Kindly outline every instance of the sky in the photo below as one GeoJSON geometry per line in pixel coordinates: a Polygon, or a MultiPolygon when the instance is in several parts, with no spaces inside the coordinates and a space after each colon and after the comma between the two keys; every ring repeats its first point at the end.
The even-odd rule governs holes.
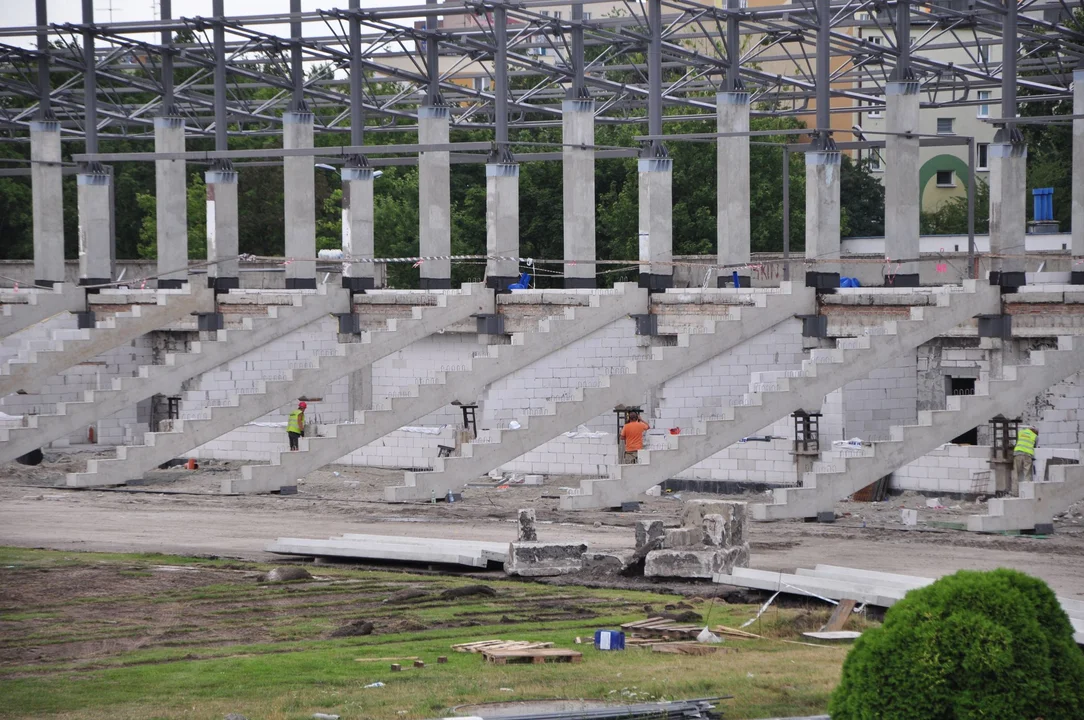
{"type": "MultiPolygon", "coordinates": [[[[126,22],[153,19],[157,17],[158,0],[93,0],[96,22],[126,22]]],[[[0,27],[23,27],[36,25],[35,0],[0,0],[0,27]]],[[[225,12],[230,15],[258,15],[290,11],[290,0],[224,0],[225,12]]],[[[82,0],[48,0],[49,23],[79,23],[82,19],[82,0]]],[[[212,0],[172,0],[172,13],[174,17],[210,16],[212,12],[212,0]]],[[[302,11],[322,9],[346,8],[349,4],[348,0],[301,0],[302,11]]],[[[424,0],[361,0],[361,7],[424,5],[424,0]]],[[[310,27],[304,34],[326,34],[326,27],[321,23],[309,23],[310,27]]],[[[280,34],[288,34],[288,27],[262,26],[263,30],[271,30],[280,34]]],[[[33,45],[32,37],[12,44],[29,47],[33,45]]]]}

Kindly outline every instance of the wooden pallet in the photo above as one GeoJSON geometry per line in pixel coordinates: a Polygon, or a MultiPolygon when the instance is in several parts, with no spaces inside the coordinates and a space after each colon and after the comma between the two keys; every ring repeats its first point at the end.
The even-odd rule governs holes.
{"type": "Polygon", "coordinates": [[[582,661],[582,653],[570,650],[553,648],[541,648],[539,649],[482,650],[482,655],[487,662],[498,664],[506,664],[521,663],[538,664],[552,662],[565,662],[578,663],[582,661]]]}
{"type": "Polygon", "coordinates": [[[466,653],[479,653],[488,650],[533,650],[551,648],[554,643],[550,642],[510,641],[496,639],[459,644],[451,646],[454,651],[466,653]]]}
{"type": "Polygon", "coordinates": [[[701,631],[703,627],[692,625],[680,625],[669,619],[657,617],[639,621],[622,624],[621,628],[632,635],[645,635],[651,637],[680,638],[695,638],[701,631]]]}

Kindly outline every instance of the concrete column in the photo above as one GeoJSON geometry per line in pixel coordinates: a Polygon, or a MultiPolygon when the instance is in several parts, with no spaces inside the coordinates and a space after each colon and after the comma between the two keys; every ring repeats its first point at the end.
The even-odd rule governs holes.
{"type": "Polygon", "coordinates": [[[999,274],[998,284],[1004,287],[1019,287],[1025,284],[1025,264],[1024,259],[1027,210],[1026,203],[1026,172],[1027,148],[1023,142],[1011,142],[1007,136],[1007,132],[1003,129],[998,131],[988,150],[990,192],[990,236],[991,270],[999,274]],[[1003,258],[998,255],[1013,255],[1021,257],[1003,258]]]}
{"type": "Polygon", "coordinates": [[[209,264],[208,269],[209,286],[222,290],[239,288],[239,262],[235,259],[239,253],[239,233],[237,188],[238,174],[231,168],[208,171],[205,175],[207,195],[207,251],[209,264]]]}
{"type": "MultiPolygon", "coordinates": [[[[718,265],[748,264],[751,256],[750,203],[750,138],[746,136],[720,137],[717,142],[717,157],[718,265]]],[[[717,132],[722,133],[749,132],[749,94],[744,92],[717,93],[717,132]]],[[[732,271],[720,270],[717,280],[718,288],[733,284],[732,271]]],[[[746,268],[738,271],[740,286],[750,287],[750,275],[746,268]]]]}
{"type": "MultiPolygon", "coordinates": [[[[506,258],[519,258],[519,165],[515,163],[487,163],[486,168],[487,198],[486,220],[487,230],[487,255],[506,258]]],[[[519,280],[519,265],[516,259],[491,260],[486,263],[486,286],[502,291],[519,280]]]]}
{"type": "Polygon", "coordinates": [[[50,287],[65,280],[63,208],[60,125],[57,121],[48,120],[30,122],[33,234],[34,268],[34,279],[37,284],[50,287]]]}
{"type": "MultiPolygon", "coordinates": [[[[1084,119],[1073,120],[1073,153],[1071,174],[1072,178],[1071,279],[1072,284],[1084,285],[1084,119]]],[[[1073,115],[1084,115],[1084,69],[1074,70],[1073,115]]]]}
{"type": "MultiPolygon", "coordinates": [[[[342,172],[342,248],[344,255],[371,260],[374,256],[374,217],[373,190],[374,172],[371,167],[345,167],[342,172]]],[[[355,293],[375,288],[375,265],[371,262],[343,262],[343,286],[355,293]]]]}
{"type": "Polygon", "coordinates": [[[672,247],[672,159],[664,156],[638,159],[639,201],[639,285],[652,292],[664,290],[673,286],[672,247]]]}
{"type": "Polygon", "coordinates": [[[112,178],[107,169],[96,164],[91,167],[85,167],[77,176],[77,196],[80,274],[80,284],[94,285],[112,281],[114,252],[112,229],[112,178]]]}
{"type": "MultiPolygon", "coordinates": [[[[890,133],[919,133],[919,87],[917,82],[889,82],[886,88],[887,129],[890,134],[886,136],[885,200],[886,255],[894,260],[900,258],[918,258],[920,250],[920,144],[918,136],[902,137],[890,133]]],[[[900,287],[918,287],[920,270],[918,262],[902,263],[898,272],[890,279],[886,277],[885,284],[900,287]]]]}
{"type": "Polygon", "coordinates": [[[566,288],[593,288],[597,286],[594,260],[596,256],[595,221],[596,220],[594,150],[594,102],[590,100],[564,100],[563,105],[563,163],[564,271],[566,288]]]}
{"type": "MultiPolygon", "coordinates": [[[[177,288],[187,281],[188,253],[187,220],[186,165],[184,160],[155,160],[156,172],[156,211],[158,288],[177,288]]],[[[183,153],[185,149],[185,131],[183,119],[178,117],[157,117],[155,121],[155,153],[183,153]]]]}
{"type": "MultiPolygon", "coordinates": [[[[450,153],[427,151],[419,155],[419,214],[420,222],[419,255],[423,257],[435,257],[446,258],[451,254],[450,187],[450,153]]],[[[449,111],[447,107],[427,106],[419,109],[419,143],[424,144],[449,144],[449,111]]],[[[423,260],[420,269],[421,289],[446,289],[451,287],[451,263],[449,259],[423,260]]]]}
{"type": "Polygon", "coordinates": [[[807,272],[807,286],[822,288],[839,287],[840,264],[828,261],[840,258],[840,189],[841,155],[837,150],[824,151],[811,151],[806,153],[806,212],[805,253],[807,259],[819,261],[813,271],[807,272]]]}
{"type": "MultiPolygon", "coordinates": [[[[284,157],[285,223],[285,255],[290,261],[286,268],[286,289],[312,289],[316,287],[316,273],[314,156],[284,157]]],[[[313,114],[308,112],[286,112],[283,116],[283,133],[284,149],[311,149],[314,145],[313,114]]]]}

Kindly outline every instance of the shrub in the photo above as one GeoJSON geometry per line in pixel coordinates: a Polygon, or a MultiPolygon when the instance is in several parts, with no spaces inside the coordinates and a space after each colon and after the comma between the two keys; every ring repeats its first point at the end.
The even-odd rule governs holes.
{"type": "Polygon", "coordinates": [[[910,592],[887,612],[883,626],[863,633],[844,662],[841,682],[832,695],[829,712],[833,720],[996,720],[1079,720],[1084,717],[1084,653],[1074,644],[1072,626],[1046,583],[1016,571],[1001,569],[990,572],[962,571],[910,592]]]}

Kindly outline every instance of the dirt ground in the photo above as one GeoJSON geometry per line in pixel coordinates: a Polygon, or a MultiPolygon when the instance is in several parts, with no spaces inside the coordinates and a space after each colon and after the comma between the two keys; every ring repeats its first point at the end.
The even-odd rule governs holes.
{"type": "MultiPolygon", "coordinates": [[[[217,491],[225,474],[239,472],[239,463],[204,462],[199,472],[176,469],[157,472],[147,486],[110,490],[68,490],[56,486],[67,471],[82,469],[89,453],[47,455],[47,463],[33,468],[12,464],[0,466],[0,545],[119,552],[158,552],[262,560],[273,559],[264,548],[277,537],[323,538],[347,532],[503,541],[516,539],[515,511],[530,506],[538,513],[540,540],[585,540],[592,549],[632,548],[634,522],[652,514],[676,526],[683,498],[706,497],[686,493],[649,500],[639,513],[567,512],[558,508],[559,487],[577,484],[570,478],[549,478],[545,486],[468,487],[461,503],[388,504],[381,501],[384,486],[402,483],[402,471],[344,467],[329,468],[310,474],[294,496],[221,496],[217,491]]],[[[923,576],[938,576],[962,569],[1016,568],[1044,579],[1061,595],[1084,600],[1084,504],[1074,507],[1056,521],[1056,535],[1047,538],[970,534],[952,528],[985,508],[982,504],[943,500],[944,507],[928,507],[926,497],[906,493],[882,503],[840,503],[836,524],[785,522],[751,525],[752,567],[771,570],[787,570],[824,563],[923,576]],[[900,518],[900,507],[919,509],[919,526],[905,528],[900,518]]],[[[764,500],[763,495],[744,495],[733,499],[764,500]]]]}

